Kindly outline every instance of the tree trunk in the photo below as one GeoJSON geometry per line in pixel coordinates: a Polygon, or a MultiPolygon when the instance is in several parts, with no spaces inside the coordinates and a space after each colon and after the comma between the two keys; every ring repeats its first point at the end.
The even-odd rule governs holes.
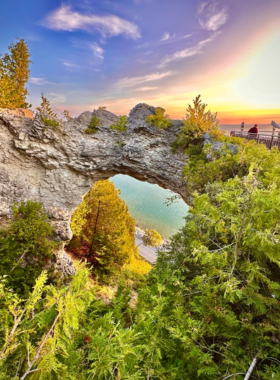
{"type": "Polygon", "coordinates": [[[94,241],[94,238],[97,230],[98,218],[99,220],[100,206],[101,202],[99,198],[98,205],[97,213],[96,217],[94,229],[92,240],[89,252],[89,253],[91,257],[92,253],[95,239],[94,241]]]}

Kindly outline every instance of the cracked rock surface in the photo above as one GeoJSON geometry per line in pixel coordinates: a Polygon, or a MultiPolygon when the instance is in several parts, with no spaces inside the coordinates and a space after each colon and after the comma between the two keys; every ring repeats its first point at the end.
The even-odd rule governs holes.
{"type": "MultiPolygon", "coordinates": [[[[0,223],[11,216],[11,206],[16,202],[31,200],[41,202],[48,213],[56,230],[56,240],[65,241],[71,238],[70,219],[73,211],[82,202],[82,196],[88,192],[96,181],[107,179],[117,174],[126,174],[140,180],[160,185],[182,195],[184,199],[189,200],[186,187],[182,181],[182,170],[187,160],[183,153],[172,154],[171,145],[182,125],[182,121],[174,120],[172,126],[165,131],[151,126],[145,122],[146,117],[155,113],[155,107],[142,103],[135,106],[131,111],[128,118],[128,131],[120,133],[110,129],[110,125],[118,120],[117,116],[106,110],[85,111],[78,118],[73,118],[66,122],[61,122],[62,131],[47,127],[43,124],[40,113],[33,116],[32,111],[0,109],[0,223]],[[94,115],[101,120],[97,133],[90,135],[84,133],[94,115]]],[[[70,271],[69,259],[60,252],[61,260],[57,257],[58,266],[66,264],[68,275],[70,271]]]]}

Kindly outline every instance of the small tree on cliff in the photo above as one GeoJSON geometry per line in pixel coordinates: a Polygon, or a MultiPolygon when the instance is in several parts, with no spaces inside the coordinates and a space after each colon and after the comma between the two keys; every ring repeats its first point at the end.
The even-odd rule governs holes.
{"type": "Polygon", "coordinates": [[[25,86],[30,76],[29,64],[31,63],[29,50],[26,41],[23,39],[18,39],[17,42],[10,44],[9,49],[10,53],[6,53],[5,55],[0,57],[0,107],[7,108],[28,108],[32,106],[26,102],[26,96],[28,95],[28,91],[25,86]]]}
{"type": "Polygon", "coordinates": [[[181,129],[182,133],[179,134],[177,139],[174,144],[174,148],[180,147],[187,148],[191,143],[197,144],[201,139],[204,133],[212,131],[218,131],[219,121],[217,118],[217,113],[211,113],[211,110],[206,111],[207,104],[206,104],[201,101],[200,94],[193,101],[193,106],[189,104],[187,109],[186,118],[184,121],[184,125],[181,129]]]}
{"type": "Polygon", "coordinates": [[[38,111],[46,116],[54,117],[57,118],[57,114],[54,113],[51,107],[50,102],[44,95],[44,93],[41,94],[42,101],[39,107],[36,108],[37,110],[38,111]]]}

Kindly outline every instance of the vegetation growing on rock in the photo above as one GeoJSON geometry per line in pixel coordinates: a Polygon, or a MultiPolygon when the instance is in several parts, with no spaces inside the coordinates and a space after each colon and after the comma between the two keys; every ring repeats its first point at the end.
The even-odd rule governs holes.
{"type": "Polygon", "coordinates": [[[37,111],[42,114],[46,116],[52,117],[53,118],[57,118],[57,114],[54,113],[51,107],[50,102],[44,95],[42,92],[41,97],[42,101],[39,107],[36,108],[37,111]]]}
{"type": "Polygon", "coordinates": [[[168,115],[164,115],[165,111],[162,108],[158,107],[155,110],[155,115],[149,115],[146,119],[146,121],[149,125],[154,126],[158,128],[163,129],[169,128],[172,124],[172,122],[169,117],[168,115]]]}
{"type": "Polygon", "coordinates": [[[100,125],[101,119],[98,118],[94,115],[91,119],[91,121],[88,127],[86,128],[85,133],[86,134],[93,134],[97,132],[98,130],[98,126],[100,125]]]}
{"type": "Polygon", "coordinates": [[[181,129],[181,133],[178,134],[177,139],[173,144],[173,148],[176,149],[180,147],[184,149],[188,148],[192,144],[199,145],[202,141],[203,135],[207,132],[216,133],[216,135],[219,135],[218,131],[219,121],[217,118],[217,113],[212,114],[210,110],[206,111],[207,104],[203,103],[199,94],[193,101],[193,107],[189,103],[187,110],[186,118],[184,121],[184,125],[181,129]]]}
{"type": "Polygon", "coordinates": [[[127,116],[123,115],[124,116],[119,116],[116,124],[112,124],[110,127],[110,129],[115,130],[119,132],[123,132],[127,131],[127,116]]]}
{"type": "MultiPolygon", "coordinates": [[[[60,123],[56,120],[53,118],[57,118],[57,114],[54,113],[51,107],[50,102],[44,95],[43,92],[41,95],[42,101],[40,106],[36,108],[38,112],[42,113],[41,118],[42,121],[46,127],[51,127],[56,131],[61,131],[61,127],[60,123]]],[[[69,117],[69,112],[68,115],[69,117]]]]}
{"type": "Polygon", "coordinates": [[[45,116],[41,116],[42,121],[44,124],[44,125],[48,127],[49,126],[53,127],[56,130],[60,129],[60,124],[56,120],[52,120],[44,117],[45,116]]]}

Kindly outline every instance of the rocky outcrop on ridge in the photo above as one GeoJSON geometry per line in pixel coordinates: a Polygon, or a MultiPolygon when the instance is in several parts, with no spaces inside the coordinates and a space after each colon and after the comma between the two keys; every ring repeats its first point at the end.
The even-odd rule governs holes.
{"type": "MultiPolygon", "coordinates": [[[[151,126],[145,122],[147,116],[155,113],[155,107],[141,103],[134,107],[129,114],[127,131],[120,133],[110,129],[110,125],[117,121],[117,116],[106,110],[97,110],[84,112],[80,116],[61,123],[62,131],[47,127],[43,124],[40,113],[33,117],[32,111],[0,109],[0,140],[1,144],[0,157],[0,223],[11,216],[11,206],[16,202],[25,201],[29,199],[41,202],[47,211],[56,229],[56,240],[66,241],[71,238],[70,219],[73,211],[80,203],[83,197],[90,189],[96,181],[106,179],[120,173],[129,175],[140,180],[155,183],[178,193],[188,200],[186,189],[182,181],[182,170],[187,157],[180,153],[172,154],[171,145],[182,125],[182,121],[176,119],[168,130],[161,130],[151,126]],[[83,133],[90,123],[93,114],[101,119],[98,132],[92,135],[87,135],[83,133]]],[[[73,271],[70,258],[61,253],[58,257],[58,267],[66,267],[65,272],[69,274],[73,271]]]]}

